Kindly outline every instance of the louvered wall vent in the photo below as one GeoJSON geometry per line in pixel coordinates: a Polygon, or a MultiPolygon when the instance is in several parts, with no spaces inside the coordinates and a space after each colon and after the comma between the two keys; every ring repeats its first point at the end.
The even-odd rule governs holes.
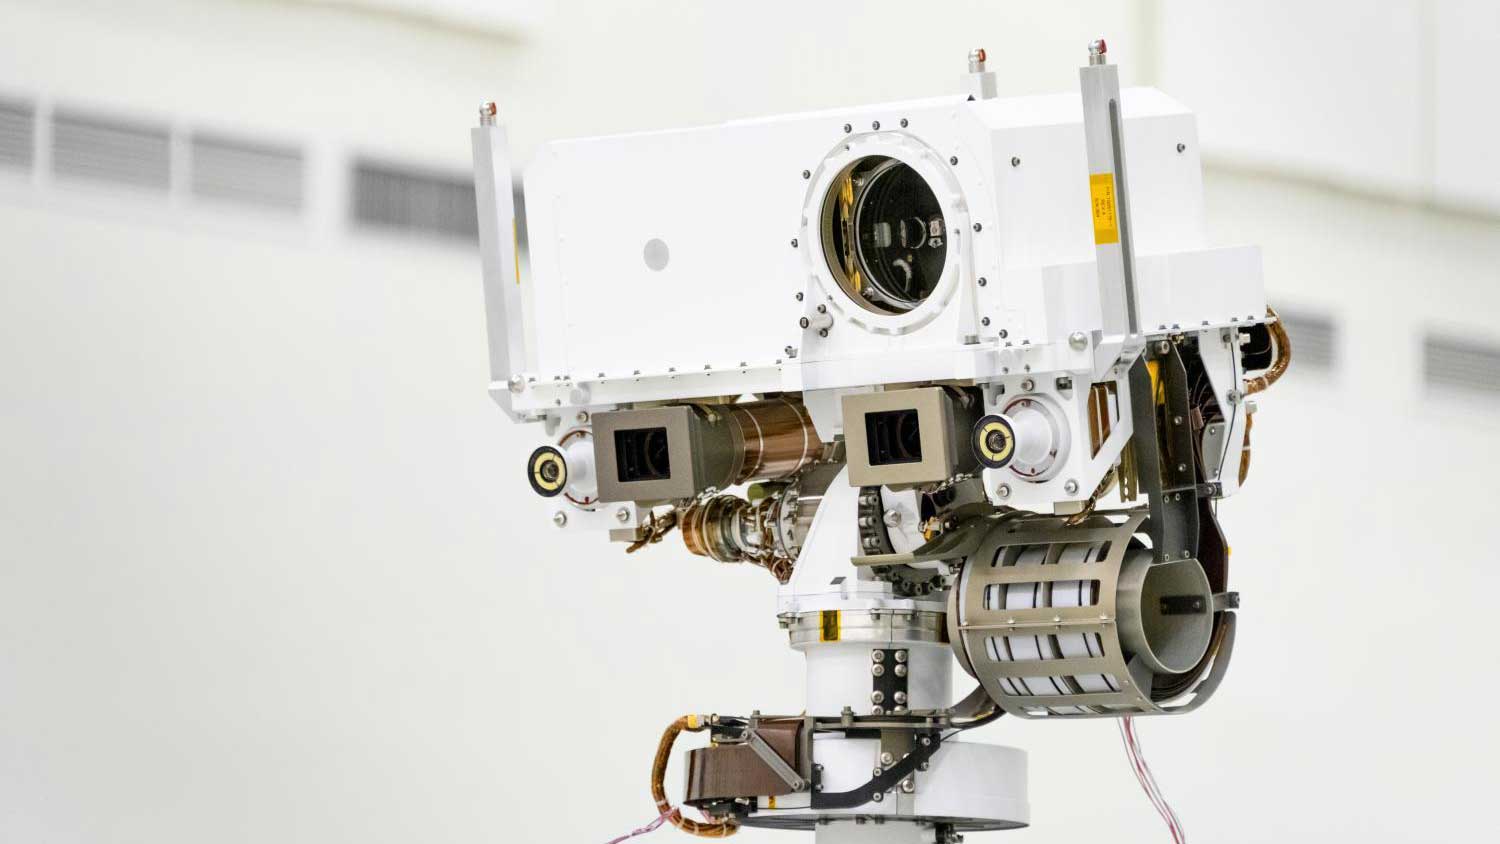
{"type": "Polygon", "coordinates": [[[450,237],[477,239],[475,196],[472,183],[467,176],[448,176],[367,161],[356,161],[352,173],[352,215],[356,224],[450,237]]]}
{"type": "Polygon", "coordinates": [[[304,160],[301,151],[294,147],[277,146],[219,135],[195,134],[191,140],[191,191],[197,197],[292,210],[299,209],[303,203],[304,160]]]}
{"type": "Polygon", "coordinates": [[[0,168],[30,170],[33,162],[33,152],[35,125],[35,107],[28,103],[7,99],[0,99],[0,168]]]}
{"type": "Polygon", "coordinates": [[[1478,392],[1500,395],[1500,345],[1490,344],[1441,335],[1429,335],[1424,339],[1423,350],[1424,377],[1429,386],[1478,392]]]}
{"type": "Polygon", "coordinates": [[[1313,369],[1330,370],[1337,364],[1338,328],[1330,316],[1297,310],[1278,308],[1278,314],[1288,334],[1293,352],[1293,360],[1290,372],[1294,373],[1301,369],[1313,369]]]}
{"type": "Polygon", "coordinates": [[[165,126],[103,118],[60,110],[53,119],[52,168],[58,176],[165,190],[169,189],[171,163],[169,133],[165,126]]]}

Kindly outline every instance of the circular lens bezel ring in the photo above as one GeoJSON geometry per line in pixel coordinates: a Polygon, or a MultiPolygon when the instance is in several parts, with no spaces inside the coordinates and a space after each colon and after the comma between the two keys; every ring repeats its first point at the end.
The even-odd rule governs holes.
{"type": "Polygon", "coordinates": [[[965,196],[978,190],[979,185],[965,186],[946,158],[927,144],[907,132],[886,131],[857,135],[841,141],[826,155],[813,174],[804,197],[799,240],[808,248],[800,249],[804,270],[813,282],[815,294],[837,316],[872,333],[898,335],[914,332],[932,322],[953,302],[962,285],[974,282],[971,218],[965,196]],[[824,203],[840,174],[854,162],[873,156],[889,157],[911,168],[927,185],[941,208],[948,239],[944,267],[931,295],[904,314],[877,312],[856,301],[835,277],[828,264],[823,227],[824,203]]]}

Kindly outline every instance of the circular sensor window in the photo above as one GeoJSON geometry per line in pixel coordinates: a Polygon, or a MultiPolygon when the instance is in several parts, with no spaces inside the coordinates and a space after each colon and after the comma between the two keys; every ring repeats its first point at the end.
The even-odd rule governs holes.
{"type": "Polygon", "coordinates": [[[927,182],[906,163],[886,156],[868,156],[851,163],[838,174],[824,199],[822,211],[822,238],[825,258],[836,281],[855,302],[876,313],[897,314],[909,312],[928,298],[937,286],[947,259],[947,238],[942,209],[927,182]]]}

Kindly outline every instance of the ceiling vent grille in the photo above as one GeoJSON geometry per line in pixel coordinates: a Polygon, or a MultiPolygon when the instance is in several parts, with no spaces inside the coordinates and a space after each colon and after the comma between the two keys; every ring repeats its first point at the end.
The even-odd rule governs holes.
{"type": "Polygon", "coordinates": [[[1429,386],[1493,394],[1500,394],[1500,346],[1459,339],[1451,336],[1429,335],[1423,343],[1423,363],[1425,380],[1429,386]]]}
{"type": "Polygon", "coordinates": [[[33,163],[33,155],[35,124],[35,107],[27,103],[0,98],[0,168],[13,168],[30,171],[33,163]]]}
{"type": "Polygon", "coordinates": [[[1338,333],[1336,324],[1330,316],[1291,309],[1278,309],[1278,315],[1288,334],[1293,352],[1292,372],[1302,369],[1332,370],[1337,364],[1338,333]]]}
{"type": "Polygon", "coordinates": [[[60,110],[53,120],[52,157],[53,172],[58,176],[166,191],[170,185],[171,162],[169,132],[165,126],[100,118],[60,110]]]}
{"type": "Polygon", "coordinates": [[[449,176],[366,161],[356,161],[352,175],[352,216],[356,224],[447,237],[478,239],[474,187],[467,176],[449,176]]]}
{"type": "Polygon", "coordinates": [[[219,135],[195,134],[191,140],[191,191],[195,197],[287,210],[297,210],[303,206],[304,162],[302,152],[294,147],[278,146],[219,135]]]}

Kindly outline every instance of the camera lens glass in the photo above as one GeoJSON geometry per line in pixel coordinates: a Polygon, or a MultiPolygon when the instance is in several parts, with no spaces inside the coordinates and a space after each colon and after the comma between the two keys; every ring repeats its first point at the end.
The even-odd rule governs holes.
{"type": "Polygon", "coordinates": [[[908,164],[886,156],[868,156],[846,167],[834,181],[823,207],[823,244],[830,270],[846,292],[865,308],[880,313],[896,314],[910,311],[930,296],[937,285],[946,262],[947,238],[942,209],[929,185],[908,164]]]}

